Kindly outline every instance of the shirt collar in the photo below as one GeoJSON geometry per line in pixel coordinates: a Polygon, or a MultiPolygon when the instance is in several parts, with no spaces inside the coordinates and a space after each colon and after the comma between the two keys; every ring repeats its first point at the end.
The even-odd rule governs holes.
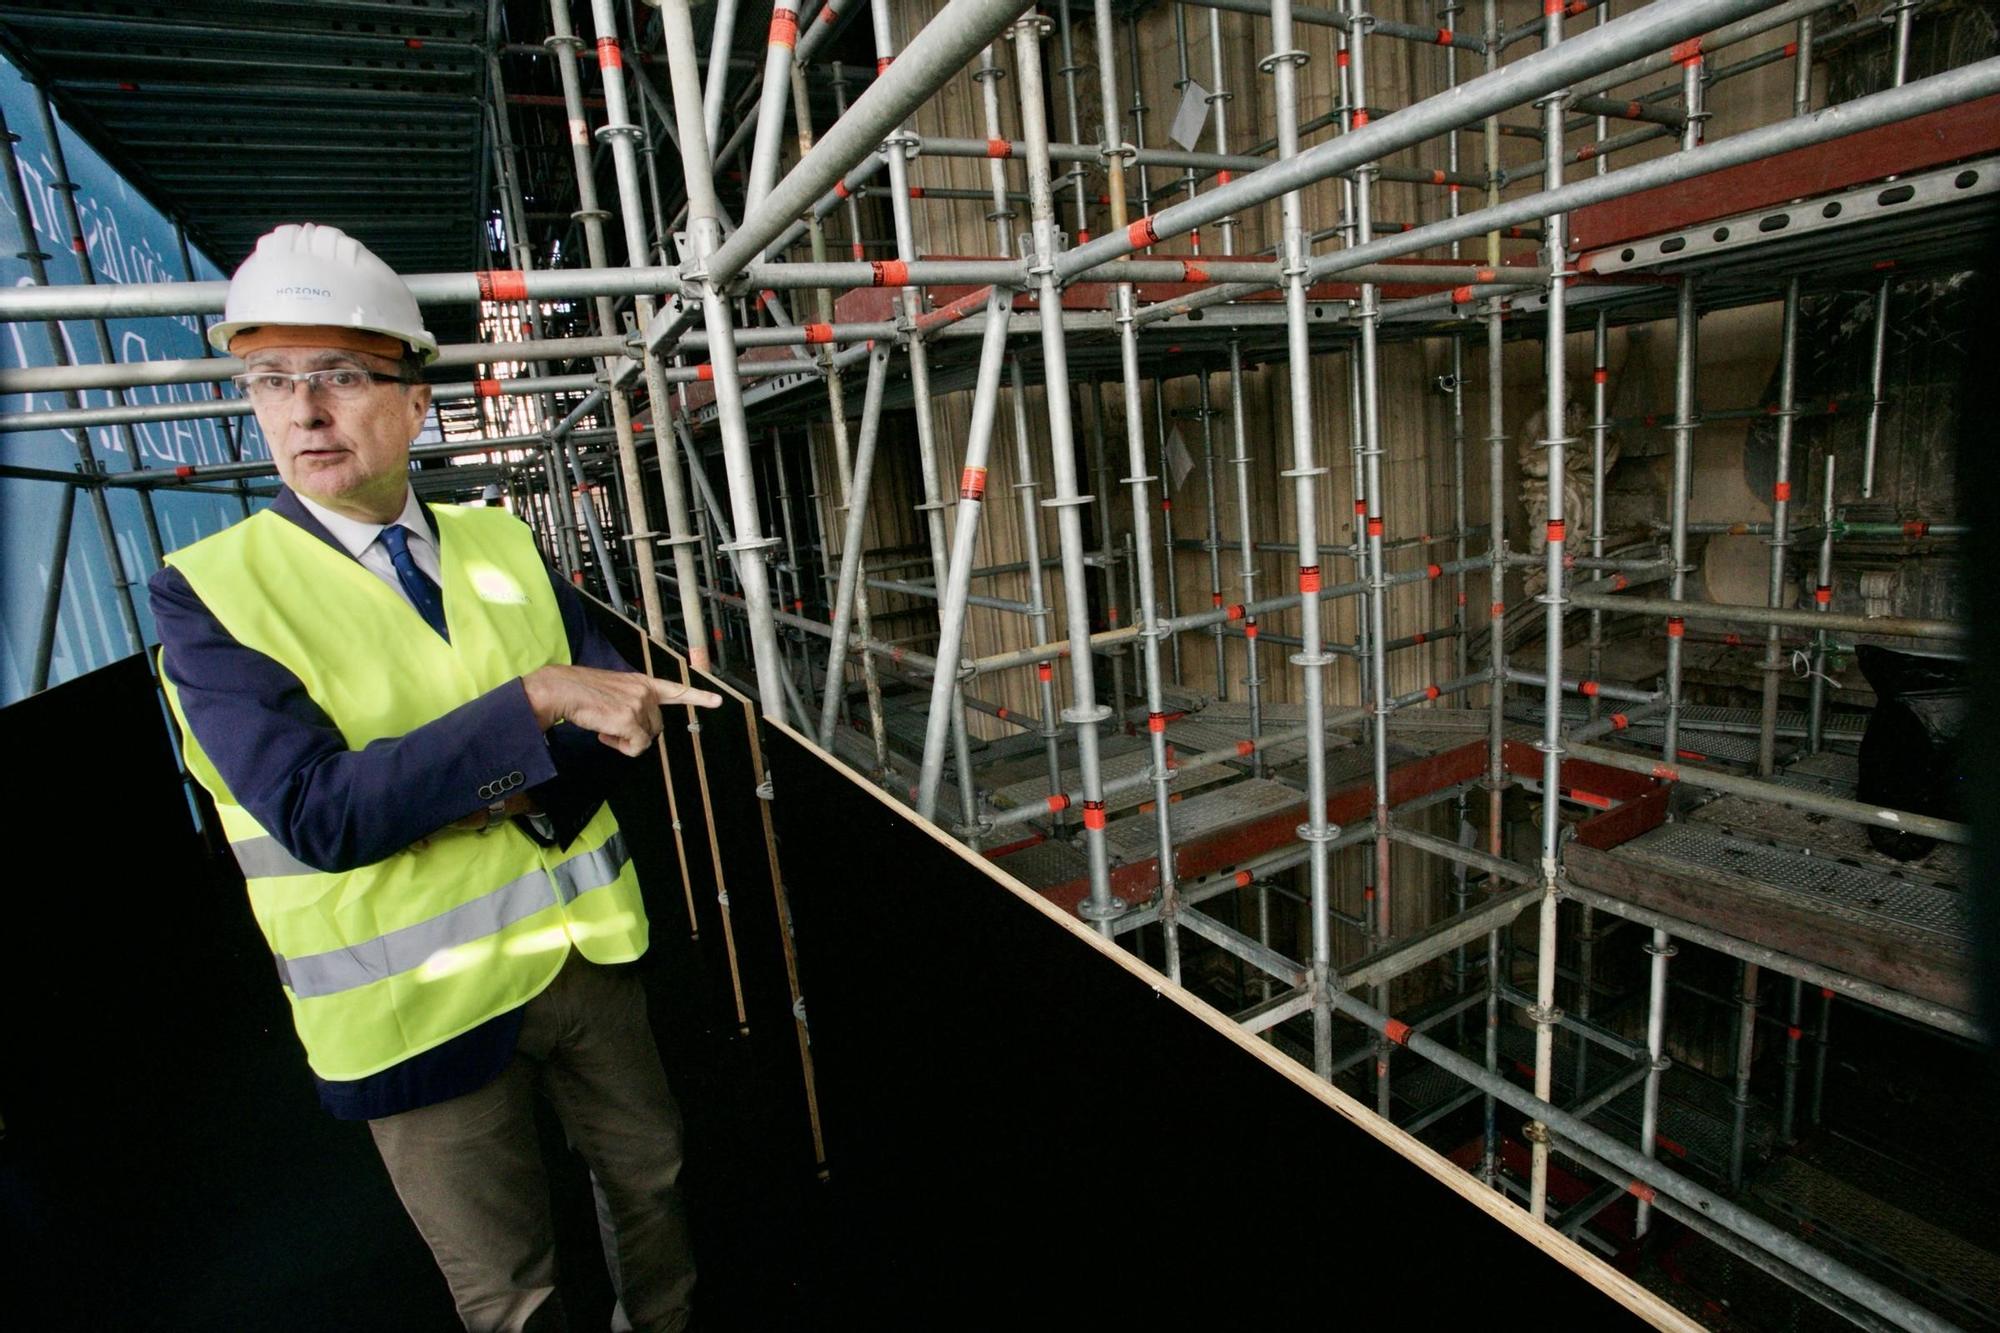
{"type": "Polygon", "coordinates": [[[357,559],[374,544],[385,527],[399,525],[406,529],[416,538],[427,542],[431,541],[431,530],[420,503],[412,490],[406,489],[405,506],[393,524],[385,525],[354,519],[331,510],[305,496],[294,493],[299,502],[351,556],[357,559]]]}

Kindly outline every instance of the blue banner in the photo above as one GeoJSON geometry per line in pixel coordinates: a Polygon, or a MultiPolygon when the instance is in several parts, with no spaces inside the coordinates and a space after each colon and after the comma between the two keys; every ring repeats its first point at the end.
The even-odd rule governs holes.
{"type": "MultiPolygon", "coordinates": [[[[57,683],[137,651],[95,507],[88,494],[78,493],[65,551],[55,550],[66,487],[50,480],[0,479],[0,706],[25,696],[31,688],[47,590],[60,570],[63,586],[48,683],[57,683]]],[[[203,281],[227,277],[210,258],[190,249],[193,274],[186,272],[174,224],[66,126],[58,126],[89,258],[99,283],[203,281]]],[[[35,281],[21,250],[43,251],[51,284],[83,281],[34,87],[0,58],[0,108],[13,134],[34,235],[22,236],[11,208],[0,207],[0,280],[17,287],[35,281]]],[[[269,457],[253,418],[242,417],[89,428],[86,443],[98,466],[109,474],[269,457]]],[[[122,362],[200,358],[205,347],[203,321],[186,316],[107,320],[110,359],[122,362]]],[[[127,488],[106,488],[112,530],[143,640],[154,641],[143,583],[159,566],[139,495],[127,488]]],[[[159,547],[167,552],[219,530],[243,516],[242,500],[225,489],[220,493],[158,490],[152,500],[159,547]]],[[[213,385],[194,384],[80,392],[0,395],[0,413],[44,412],[68,408],[202,401],[216,393],[213,385]]],[[[0,462],[68,474],[82,463],[77,431],[50,429],[0,434],[0,462]]],[[[50,329],[41,323],[0,323],[0,369],[58,365],[50,329]]],[[[107,361],[94,322],[74,319],[61,325],[62,359],[82,366],[107,361]]]]}

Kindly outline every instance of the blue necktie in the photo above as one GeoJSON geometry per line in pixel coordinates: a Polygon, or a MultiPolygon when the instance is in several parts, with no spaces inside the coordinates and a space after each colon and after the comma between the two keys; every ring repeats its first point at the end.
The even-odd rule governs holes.
{"type": "Polygon", "coordinates": [[[442,637],[450,641],[439,587],[417,564],[409,549],[406,530],[398,524],[383,528],[378,538],[388,550],[400,584],[423,619],[442,637]]]}

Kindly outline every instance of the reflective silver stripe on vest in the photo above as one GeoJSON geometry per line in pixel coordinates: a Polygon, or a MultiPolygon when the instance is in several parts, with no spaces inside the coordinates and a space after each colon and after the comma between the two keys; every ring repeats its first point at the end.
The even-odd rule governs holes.
{"type": "Polygon", "coordinates": [[[261,836],[229,844],[246,879],[323,873],[317,869],[298,860],[273,837],[261,836]]]}
{"type": "Polygon", "coordinates": [[[549,885],[553,875],[560,901],[568,904],[581,894],[614,883],[627,860],[622,832],[595,850],[570,859],[548,871],[539,868],[444,913],[353,946],[297,958],[275,957],[280,980],[300,998],[315,998],[366,985],[420,967],[439,952],[489,936],[554,904],[549,885]]]}
{"type": "Polygon", "coordinates": [[[598,848],[578,855],[554,867],[553,871],[563,903],[568,904],[584,893],[610,885],[618,878],[628,860],[624,835],[621,831],[614,834],[598,848]]]}

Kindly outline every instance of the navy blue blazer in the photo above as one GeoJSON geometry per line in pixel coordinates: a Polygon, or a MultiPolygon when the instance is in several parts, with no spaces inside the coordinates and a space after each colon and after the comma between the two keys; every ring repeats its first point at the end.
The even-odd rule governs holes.
{"type": "MultiPolygon", "coordinates": [[[[547,817],[550,838],[519,822],[536,839],[567,846],[600,806],[616,767],[630,761],[589,733],[566,722],[543,734],[517,678],[407,733],[354,751],[290,669],[231,638],[179,571],[168,565],[149,580],[150,599],[162,648],[162,668],[175,685],[188,725],[236,799],[288,852],[316,869],[339,871],[373,863],[488,805],[479,789],[517,771],[547,817]]],[[[322,1104],[342,1119],[372,1119],[463,1095],[498,1077],[512,1056],[520,1025],[518,1009],[370,1078],[345,1082],[319,1081],[322,1104]]],[[[574,664],[613,670],[632,668],[591,622],[575,589],[549,571],[574,664]]],[[[271,509],[350,558],[349,553],[286,488],[279,491],[271,509]]]]}

